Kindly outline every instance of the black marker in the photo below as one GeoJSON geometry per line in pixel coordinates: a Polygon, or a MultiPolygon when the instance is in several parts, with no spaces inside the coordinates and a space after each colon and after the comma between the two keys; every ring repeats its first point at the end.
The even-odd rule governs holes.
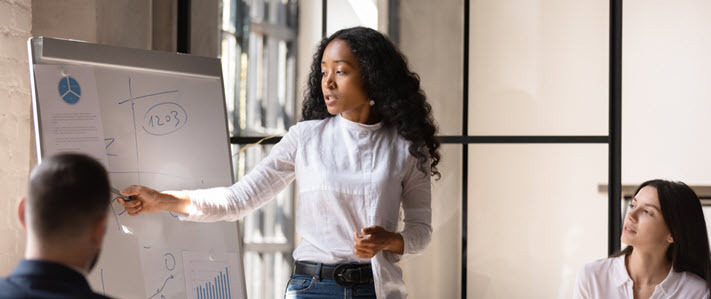
{"type": "Polygon", "coordinates": [[[130,196],[128,197],[122,195],[119,190],[113,187],[111,187],[111,191],[117,195],[125,201],[131,201],[131,197],[130,196]]]}

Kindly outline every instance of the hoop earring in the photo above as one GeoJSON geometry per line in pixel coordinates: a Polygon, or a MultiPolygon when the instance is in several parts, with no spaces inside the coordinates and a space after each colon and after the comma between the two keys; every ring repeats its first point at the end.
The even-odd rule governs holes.
{"type": "Polygon", "coordinates": [[[375,105],[375,101],[374,100],[370,100],[369,103],[369,104],[371,107],[375,105]]]}

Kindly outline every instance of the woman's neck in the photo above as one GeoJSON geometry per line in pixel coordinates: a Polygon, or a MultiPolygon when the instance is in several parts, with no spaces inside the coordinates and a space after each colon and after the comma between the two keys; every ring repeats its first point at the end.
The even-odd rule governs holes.
{"type": "Polygon", "coordinates": [[[666,259],[666,249],[662,250],[641,250],[637,248],[633,248],[632,252],[626,256],[625,261],[626,267],[631,279],[638,285],[657,285],[665,279],[671,269],[671,262],[666,259]]]}
{"type": "Polygon", "coordinates": [[[366,108],[368,109],[363,109],[351,111],[346,111],[341,113],[342,117],[348,120],[364,124],[374,124],[379,123],[381,119],[377,113],[371,113],[370,108],[366,108]]]}

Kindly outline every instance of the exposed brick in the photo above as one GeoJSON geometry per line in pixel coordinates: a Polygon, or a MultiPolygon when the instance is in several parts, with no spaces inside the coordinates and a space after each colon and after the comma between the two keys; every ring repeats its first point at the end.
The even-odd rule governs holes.
{"type": "Polygon", "coordinates": [[[18,224],[16,212],[17,199],[23,196],[27,183],[30,162],[29,151],[31,132],[30,114],[31,99],[30,94],[29,71],[26,42],[30,35],[31,27],[31,0],[0,0],[0,71],[0,111],[0,178],[0,190],[4,190],[0,197],[0,276],[5,276],[11,271],[22,257],[25,243],[24,232],[18,224]]]}
{"type": "Polygon", "coordinates": [[[12,22],[14,17],[14,11],[9,3],[0,2],[0,28],[8,27],[12,26],[12,22]]]}

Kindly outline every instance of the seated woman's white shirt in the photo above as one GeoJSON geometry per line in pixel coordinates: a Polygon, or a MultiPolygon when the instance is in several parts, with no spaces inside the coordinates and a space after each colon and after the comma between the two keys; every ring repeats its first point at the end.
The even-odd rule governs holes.
{"type": "MultiPolygon", "coordinates": [[[[603,259],[585,265],[578,273],[574,289],[574,299],[591,299],[595,298],[616,299],[633,299],[633,282],[628,273],[625,264],[625,255],[619,257],[603,259]]],[[[655,289],[650,299],[674,298],[683,299],[697,299],[708,298],[709,293],[704,280],[692,273],[688,272],[676,272],[672,268],[667,276],[655,289]]]]}
{"type": "Polygon", "coordinates": [[[366,125],[349,121],[339,115],[324,120],[304,121],[292,126],[282,140],[272,148],[270,154],[234,185],[230,187],[185,191],[191,200],[190,215],[180,215],[181,220],[203,221],[236,220],[264,205],[296,178],[299,200],[296,215],[296,231],[301,235],[301,241],[293,253],[294,259],[327,263],[350,262],[372,263],[377,298],[405,298],[407,294],[400,267],[395,264],[401,256],[388,251],[379,252],[373,259],[361,259],[354,254],[352,235],[365,227],[379,225],[390,231],[397,231],[399,212],[401,204],[404,212],[404,229],[399,232],[404,238],[404,254],[417,254],[424,250],[431,238],[431,200],[429,166],[426,174],[417,168],[417,161],[409,152],[410,142],[400,137],[394,128],[383,128],[382,124],[366,125]]]}

